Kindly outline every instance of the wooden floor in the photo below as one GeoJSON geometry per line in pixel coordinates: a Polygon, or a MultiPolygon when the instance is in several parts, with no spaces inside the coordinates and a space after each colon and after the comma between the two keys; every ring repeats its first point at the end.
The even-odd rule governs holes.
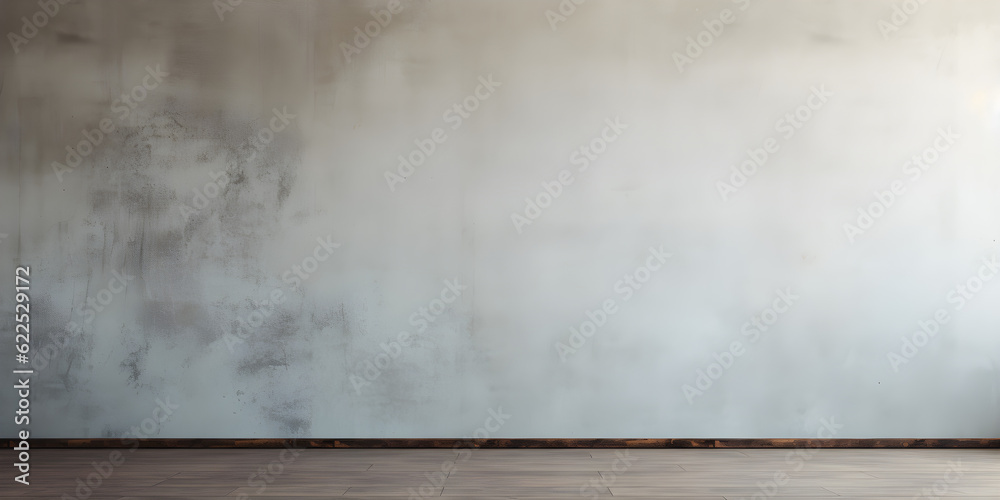
{"type": "MultiPolygon", "coordinates": [[[[1000,500],[1000,449],[659,449],[460,449],[373,450],[335,449],[282,450],[278,449],[154,449],[120,450],[116,456],[111,449],[47,449],[31,451],[31,486],[24,487],[7,479],[0,498],[156,499],[271,498],[317,499],[322,498],[415,498],[434,496],[458,498],[549,498],[560,497],[613,498],[761,499],[775,497],[821,499],[883,499],[950,497],[1000,500]]],[[[10,460],[12,452],[5,449],[4,458],[10,460]]],[[[9,466],[5,468],[13,478],[15,469],[9,466]]]]}

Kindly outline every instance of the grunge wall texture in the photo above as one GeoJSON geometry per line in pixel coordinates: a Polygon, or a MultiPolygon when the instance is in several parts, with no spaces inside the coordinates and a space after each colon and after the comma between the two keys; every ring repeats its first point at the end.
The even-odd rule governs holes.
{"type": "MultiPolygon", "coordinates": [[[[120,437],[168,400],[178,408],[145,435],[152,437],[464,437],[499,408],[511,417],[489,437],[815,437],[825,418],[843,425],[836,437],[997,437],[1000,432],[1000,279],[992,279],[1000,225],[1000,3],[986,2],[590,0],[584,3],[515,0],[321,1],[120,1],[82,0],[64,5],[17,48],[5,37],[0,94],[0,243],[4,332],[13,331],[13,269],[30,265],[33,345],[32,437],[120,437]]],[[[35,1],[4,1],[0,6],[1,33],[21,35],[41,7],[35,1]]],[[[10,338],[4,341],[0,370],[18,367],[10,338]]],[[[0,392],[3,408],[17,405],[10,389],[0,392]]],[[[13,419],[2,418],[2,435],[14,438],[13,419]]]]}

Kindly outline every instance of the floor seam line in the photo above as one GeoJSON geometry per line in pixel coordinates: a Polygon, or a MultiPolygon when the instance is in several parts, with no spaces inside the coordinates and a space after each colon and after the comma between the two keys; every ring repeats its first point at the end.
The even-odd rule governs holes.
{"type": "Polygon", "coordinates": [[[150,486],[156,486],[182,473],[180,472],[176,473],[175,473],[168,477],[150,486]]]}

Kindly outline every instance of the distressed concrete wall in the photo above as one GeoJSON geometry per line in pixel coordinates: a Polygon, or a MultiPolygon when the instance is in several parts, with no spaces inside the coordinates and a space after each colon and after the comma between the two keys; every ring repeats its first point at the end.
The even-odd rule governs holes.
{"type": "MultiPolygon", "coordinates": [[[[33,437],[452,437],[469,436],[498,408],[510,416],[492,437],[812,437],[831,416],[842,426],[835,437],[996,437],[1000,432],[999,283],[987,263],[1000,252],[1000,4],[982,1],[927,2],[907,15],[886,1],[566,1],[245,1],[231,9],[225,2],[80,0],[42,17],[34,0],[0,3],[0,27],[10,43],[1,50],[2,274],[7,283],[17,263],[32,266],[33,437]],[[31,38],[21,16],[46,21],[31,38]],[[154,413],[163,421],[130,432],[154,413]]],[[[0,288],[3,311],[13,311],[13,287],[0,288]]],[[[14,369],[12,343],[7,341],[0,368],[14,369]]],[[[17,404],[10,389],[0,394],[4,409],[17,404]]],[[[19,429],[6,417],[0,427],[6,438],[19,429]]]]}

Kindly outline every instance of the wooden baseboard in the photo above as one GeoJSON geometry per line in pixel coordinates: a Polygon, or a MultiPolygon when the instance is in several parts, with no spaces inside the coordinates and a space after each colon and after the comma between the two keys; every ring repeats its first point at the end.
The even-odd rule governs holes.
{"type": "MultiPolygon", "coordinates": [[[[917,439],[685,439],[438,439],[188,439],[158,439],[128,440],[104,438],[100,439],[31,439],[28,444],[32,449],[83,448],[130,448],[137,444],[143,448],[192,448],[215,449],[238,448],[280,448],[284,447],[305,448],[369,449],[410,448],[448,448],[461,447],[507,449],[576,448],[649,448],[654,449],[677,448],[1000,448],[1000,438],[917,439]]],[[[2,440],[4,448],[15,448],[17,440],[2,440]]]]}

